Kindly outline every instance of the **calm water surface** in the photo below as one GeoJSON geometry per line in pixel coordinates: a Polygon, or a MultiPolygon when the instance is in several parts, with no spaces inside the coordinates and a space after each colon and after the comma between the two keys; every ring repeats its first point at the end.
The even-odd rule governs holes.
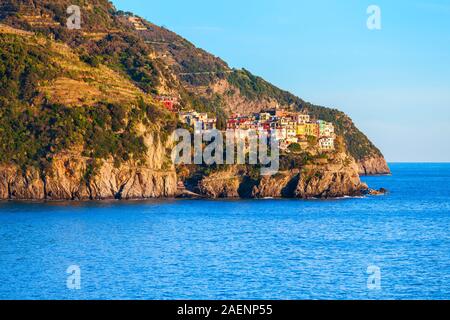
{"type": "Polygon", "coordinates": [[[296,299],[450,299],[450,164],[392,164],[393,177],[364,177],[371,187],[385,187],[392,191],[388,196],[326,201],[269,200],[253,201],[192,201],[69,203],[0,203],[0,299],[296,299]],[[66,270],[71,264],[81,267],[81,290],[68,290],[66,270]],[[381,270],[381,290],[367,289],[367,266],[378,266],[381,270]]]}

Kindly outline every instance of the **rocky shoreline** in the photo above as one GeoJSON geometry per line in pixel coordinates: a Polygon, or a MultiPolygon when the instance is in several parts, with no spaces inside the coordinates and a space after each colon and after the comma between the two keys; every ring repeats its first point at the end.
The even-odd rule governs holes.
{"type": "Polygon", "coordinates": [[[359,177],[354,168],[350,167],[346,168],[334,165],[323,167],[316,167],[312,166],[301,169],[297,169],[281,172],[272,177],[267,177],[253,178],[248,175],[233,168],[229,170],[215,173],[203,179],[199,184],[197,194],[212,199],[260,199],[271,198],[280,199],[284,198],[293,199],[331,199],[347,197],[356,197],[370,195],[382,195],[388,192],[385,189],[375,190],[369,188],[366,184],[361,182],[359,177]]]}
{"type": "MultiPolygon", "coordinates": [[[[221,170],[213,170],[206,174],[201,175],[193,186],[180,190],[180,177],[173,165],[169,165],[165,152],[167,147],[149,133],[146,137],[146,144],[149,148],[145,166],[130,162],[126,162],[119,167],[114,166],[114,160],[104,161],[92,172],[91,159],[81,157],[79,152],[75,151],[62,153],[53,159],[50,167],[44,172],[34,168],[23,169],[13,165],[0,165],[0,200],[76,201],[97,200],[131,200],[189,198],[228,199],[253,199],[276,198],[309,199],[317,198],[324,199],[384,194],[387,190],[373,190],[360,180],[360,166],[345,152],[329,154],[328,159],[317,159],[311,163],[281,171],[273,176],[258,176],[246,166],[229,166],[221,170]]],[[[366,162],[373,165],[380,162],[380,160],[366,162]]]]}
{"type": "MultiPolygon", "coordinates": [[[[30,170],[25,175],[11,168],[0,167],[0,200],[29,201],[91,201],[114,200],[182,199],[264,199],[268,198],[279,199],[331,199],[349,197],[374,196],[387,194],[387,190],[383,189],[377,190],[370,189],[367,185],[361,182],[359,176],[350,170],[325,170],[312,168],[308,170],[293,170],[280,173],[272,177],[263,177],[255,179],[233,168],[223,172],[218,172],[202,179],[196,189],[188,189],[180,188],[177,182],[176,172],[156,172],[150,169],[124,167],[117,169],[106,163],[96,178],[88,182],[84,181],[80,176],[63,177],[56,175],[42,179],[37,171],[30,170]]],[[[69,165],[66,159],[65,166],[69,165]]]]}

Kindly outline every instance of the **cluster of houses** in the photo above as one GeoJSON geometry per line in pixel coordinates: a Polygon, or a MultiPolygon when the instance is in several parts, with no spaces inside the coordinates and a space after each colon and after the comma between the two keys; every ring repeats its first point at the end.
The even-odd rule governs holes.
{"type": "Polygon", "coordinates": [[[280,109],[275,109],[249,115],[234,114],[227,122],[227,129],[236,129],[247,130],[266,131],[271,134],[276,136],[280,143],[282,149],[286,149],[292,144],[298,144],[304,148],[308,147],[308,137],[313,137],[317,139],[318,146],[322,150],[334,150],[335,132],[333,124],[322,120],[314,120],[308,113],[292,112],[280,109]]]}
{"type": "MultiPolygon", "coordinates": [[[[270,135],[274,135],[280,143],[281,149],[288,149],[291,144],[299,144],[302,148],[306,149],[311,142],[310,137],[314,137],[320,149],[324,151],[329,151],[334,150],[335,146],[334,144],[336,136],[333,124],[322,120],[313,120],[309,114],[296,112],[290,112],[282,110],[271,110],[263,112],[249,115],[244,115],[234,114],[227,122],[227,130],[234,130],[247,131],[252,130],[258,132],[265,131],[270,135]]],[[[217,119],[208,117],[208,113],[200,113],[193,111],[187,112],[179,112],[179,117],[182,122],[190,126],[197,126],[198,129],[209,130],[216,129],[217,125],[217,119]]]]}
{"type": "MultiPolygon", "coordinates": [[[[312,141],[317,141],[318,147],[323,151],[330,151],[335,149],[335,141],[336,137],[333,123],[315,119],[305,112],[293,112],[276,108],[249,115],[233,114],[227,121],[227,130],[254,131],[259,132],[266,131],[268,135],[275,136],[280,143],[280,148],[286,150],[293,144],[298,144],[305,150],[312,141]]],[[[179,111],[179,99],[169,96],[156,96],[155,99],[160,102],[171,112],[177,113],[181,122],[201,130],[210,130],[217,129],[217,119],[209,116],[207,113],[202,113],[194,111],[179,111]]]]}
{"type": "Polygon", "coordinates": [[[206,113],[199,113],[195,111],[189,111],[187,112],[179,112],[179,118],[181,122],[186,124],[199,130],[213,130],[217,128],[217,119],[215,118],[209,118],[208,114],[206,113]]]}

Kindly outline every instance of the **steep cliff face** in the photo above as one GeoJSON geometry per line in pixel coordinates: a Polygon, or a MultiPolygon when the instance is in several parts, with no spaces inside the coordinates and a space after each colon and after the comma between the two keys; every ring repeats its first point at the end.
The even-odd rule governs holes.
{"type": "Polygon", "coordinates": [[[368,186],[360,181],[357,164],[345,154],[337,154],[325,162],[307,165],[303,167],[281,172],[275,176],[271,176],[252,178],[245,170],[241,170],[237,167],[232,167],[225,171],[214,173],[200,181],[199,186],[200,192],[204,195],[213,198],[299,198],[303,199],[316,198],[332,198],[348,196],[359,196],[368,193],[368,186]]]}
{"type": "Polygon", "coordinates": [[[149,147],[145,161],[145,165],[134,163],[130,161],[116,167],[113,161],[100,161],[93,170],[92,159],[83,157],[77,152],[65,152],[55,157],[52,162],[50,167],[44,172],[35,168],[30,168],[25,171],[13,165],[0,165],[0,200],[93,200],[116,199],[140,199],[170,197],[175,197],[177,190],[177,177],[174,167],[168,165],[165,155],[165,146],[159,141],[155,140],[153,136],[148,136],[146,142],[149,147]]]}
{"type": "Polygon", "coordinates": [[[391,172],[389,167],[384,157],[380,156],[375,156],[371,157],[365,158],[358,162],[360,175],[383,175],[390,174],[391,172]]]}

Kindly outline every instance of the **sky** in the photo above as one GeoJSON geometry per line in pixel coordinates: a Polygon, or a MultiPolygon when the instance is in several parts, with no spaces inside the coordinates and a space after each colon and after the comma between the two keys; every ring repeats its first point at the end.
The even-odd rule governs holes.
{"type": "Polygon", "coordinates": [[[184,37],[196,45],[225,60],[233,68],[244,68],[278,86],[312,103],[340,109],[352,117],[357,126],[380,148],[389,162],[450,162],[450,0],[345,0],[224,0],[220,1],[202,0],[112,0],[117,9],[133,12],[158,25],[162,25],[184,37]],[[366,24],[371,15],[366,12],[370,5],[378,5],[381,15],[381,29],[370,30],[366,24]]]}

